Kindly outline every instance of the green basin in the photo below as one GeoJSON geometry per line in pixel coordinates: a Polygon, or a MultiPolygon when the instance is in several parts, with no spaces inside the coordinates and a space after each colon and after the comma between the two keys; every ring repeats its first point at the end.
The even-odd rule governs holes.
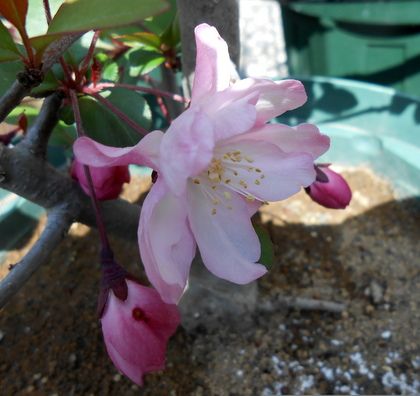
{"type": "Polygon", "coordinates": [[[420,196],[420,99],[399,93],[393,89],[372,84],[342,79],[323,77],[299,78],[304,84],[308,95],[308,102],[299,109],[286,113],[276,120],[291,125],[307,122],[316,124],[322,132],[331,137],[331,148],[326,155],[321,158],[320,162],[331,162],[351,166],[365,164],[390,181],[401,196],[420,196]]]}

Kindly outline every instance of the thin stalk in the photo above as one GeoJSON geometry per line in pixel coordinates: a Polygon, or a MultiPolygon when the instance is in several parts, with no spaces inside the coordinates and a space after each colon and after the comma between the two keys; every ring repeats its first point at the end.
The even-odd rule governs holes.
{"type": "MultiPolygon", "coordinates": [[[[102,245],[102,249],[109,252],[112,252],[109,241],[107,235],[105,225],[103,221],[102,215],[93,185],[91,174],[88,166],[84,165],[84,170],[88,183],[90,195],[95,214],[98,229],[102,245]]],[[[83,136],[85,135],[82,122],[77,96],[76,92],[73,90],[69,90],[69,94],[74,115],[75,119],[77,133],[79,137],[83,136]]]]}
{"type": "Polygon", "coordinates": [[[82,61],[79,70],[80,68],[79,73],[80,77],[83,77],[87,71],[87,70],[92,59],[94,54],[94,52],[98,38],[99,38],[100,32],[101,31],[97,30],[94,33],[88,52],[82,61]]]}
{"type": "Polygon", "coordinates": [[[119,109],[111,103],[111,102],[104,98],[99,94],[95,92],[86,92],[87,94],[95,99],[106,107],[116,115],[124,122],[128,125],[134,130],[140,134],[144,135],[149,134],[147,130],[143,128],[119,109]]]}
{"type": "MultiPolygon", "coordinates": [[[[96,89],[100,90],[108,88],[122,88],[134,91],[137,91],[152,94],[156,96],[165,97],[173,100],[174,101],[183,103],[188,104],[190,100],[180,95],[161,90],[153,87],[152,88],[133,85],[121,83],[101,83],[96,85],[96,89]]],[[[89,93],[88,88],[85,93],[89,93]]]]}
{"type": "Polygon", "coordinates": [[[49,0],[43,0],[43,4],[46,18],[48,26],[50,24],[52,17],[49,2],[49,0]]]}
{"type": "MultiPolygon", "coordinates": [[[[67,80],[69,82],[72,80],[71,73],[62,55],[59,59],[59,61],[64,73],[67,80]]],[[[52,17],[51,11],[49,3],[49,0],[43,0],[43,3],[46,20],[48,25],[50,24],[52,17]]]]}

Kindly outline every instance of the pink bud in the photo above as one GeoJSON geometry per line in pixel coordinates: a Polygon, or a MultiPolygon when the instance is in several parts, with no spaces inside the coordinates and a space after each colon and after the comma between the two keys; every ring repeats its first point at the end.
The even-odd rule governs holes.
{"type": "Polygon", "coordinates": [[[328,168],[328,165],[316,165],[317,174],[317,178],[315,182],[305,189],[312,200],[327,208],[336,209],[344,209],[350,202],[352,195],[351,189],[345,179],[339,174],[328,168]]]}
{"type": "Polygon", "coordinates": [[[125,375],[138,385],[143,385],[143,375],[149,372],[164,369],[166,345],[169,338],[175,331],[180,322],[180,316],[176,305],[167,304],[162,301],[159,295],[154,289],[140,285],[134,281],[127,279],[128,296],[125,301],[118,299],[110,290],[103,315],[101,320],[104,339],[109,356],[116,367],[125,375]]]}
{"type": "MultiPolygon", "coordinates": [[[[122,190],[123,184],[130,181],[130,176],[128,166],[98,167],[89,166],[96,196],[99,200],[117,199],[122,190]]],[[[85,174],[84,167],[77,159],[74,159],[71,168],[71,177],[78,182],[86,194],[90,195],[88,181],[85,174]]]]}

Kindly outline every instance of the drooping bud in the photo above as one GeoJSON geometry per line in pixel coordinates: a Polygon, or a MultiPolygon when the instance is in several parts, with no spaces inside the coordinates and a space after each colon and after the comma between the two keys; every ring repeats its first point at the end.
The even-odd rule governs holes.
{"type": "Polygon", "coordinates": [[[112,290],[108,290],[108,296],[101,320],[103,336],[109,356],[116,368],[138,385],[143,385],[143,377],[146,373],[160,370],[164,368],[167,341],[174,333],[180,322],[180,316],[176,305],[167,304],[162,301],[158,293],[153,289],[142,285],[130,279],[125,279],[129,293],[124,301],[115,296],[112,290]]]}
{"type": "Polygon", "coordinates": [[[352,195],[351,189],[345,179],[339,174],[329,169],[329,164],[324,164],[320,165],[315,165],[316,174],[317,174],[315,182],[305,189],[305,190],[312,200],[327,208],[336,209],[344,209],[350,203],[352,195]]]}
{"type": "MultiPolygon", "coordinates": [[[[128,166],[116,166],[112,167],[89,167],[96,196],[98,200],[103,200],[116,199],[120,195],[124,183],[128,183],[130,180],[130,176],[128,166]]],[[[86,194],[90,195],[89,185],[84,169],[84,165],[80,163],[77,159],[74,160],[71,167],[71,177],[78,182],[86,194]]]]}

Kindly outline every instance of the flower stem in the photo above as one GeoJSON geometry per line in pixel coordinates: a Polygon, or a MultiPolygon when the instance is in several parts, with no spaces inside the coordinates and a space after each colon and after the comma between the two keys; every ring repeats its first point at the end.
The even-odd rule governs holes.
{"type": "Polygon", "coordinates": [[[99,94],[95,92],[89,91],[85,92],[87,93],[94,98],[106,107],[116,115],[124,122],[137,132],[140,134],[144,135],[148,134],[148,131],[139,125],[113,104],[111,102],[104,98],[99,94]]]}
{"type": "MultiPolygon", "coordinates": [[[[165,97],[174,100],[174,101],[188,104],[190,100],[180,95],[175,94],[155,88],[151,88],[121,83],[101,83],[96,86],[96,90],[102,90],[108,88],[122,88],[130,90],[153,94],[153,95],[158,96],[165,97]]],[[[85,93],[89,93],[89,88],[87,88],[85,93]]]]}
{"type": "Polygon", "coordinates": [[[86,73],[90,63],[93,57],[96,44],[100,34],[100,30],[96,30],[94,33],[88,52],[82,61],[79,70],[79,75],[82,79],[86,73]]]}
{"type": "MultiPolygon", "coordinates": [[[[102,251],[113,253],[107,236],[105,225],[102,218],[102,214],[99,205],[94,189],[91,174],[88,166],[84,165],[84,171],[88,182],[90,195],[95,214],[98,229],[102,245],[102,251]]],[[[69,94],[74,115],[76,126],[77,133],[79,137],[83,136],[85,135],[82,123],[79,105],[76,92],[73,90],[69,90],[69,94]]]]}

